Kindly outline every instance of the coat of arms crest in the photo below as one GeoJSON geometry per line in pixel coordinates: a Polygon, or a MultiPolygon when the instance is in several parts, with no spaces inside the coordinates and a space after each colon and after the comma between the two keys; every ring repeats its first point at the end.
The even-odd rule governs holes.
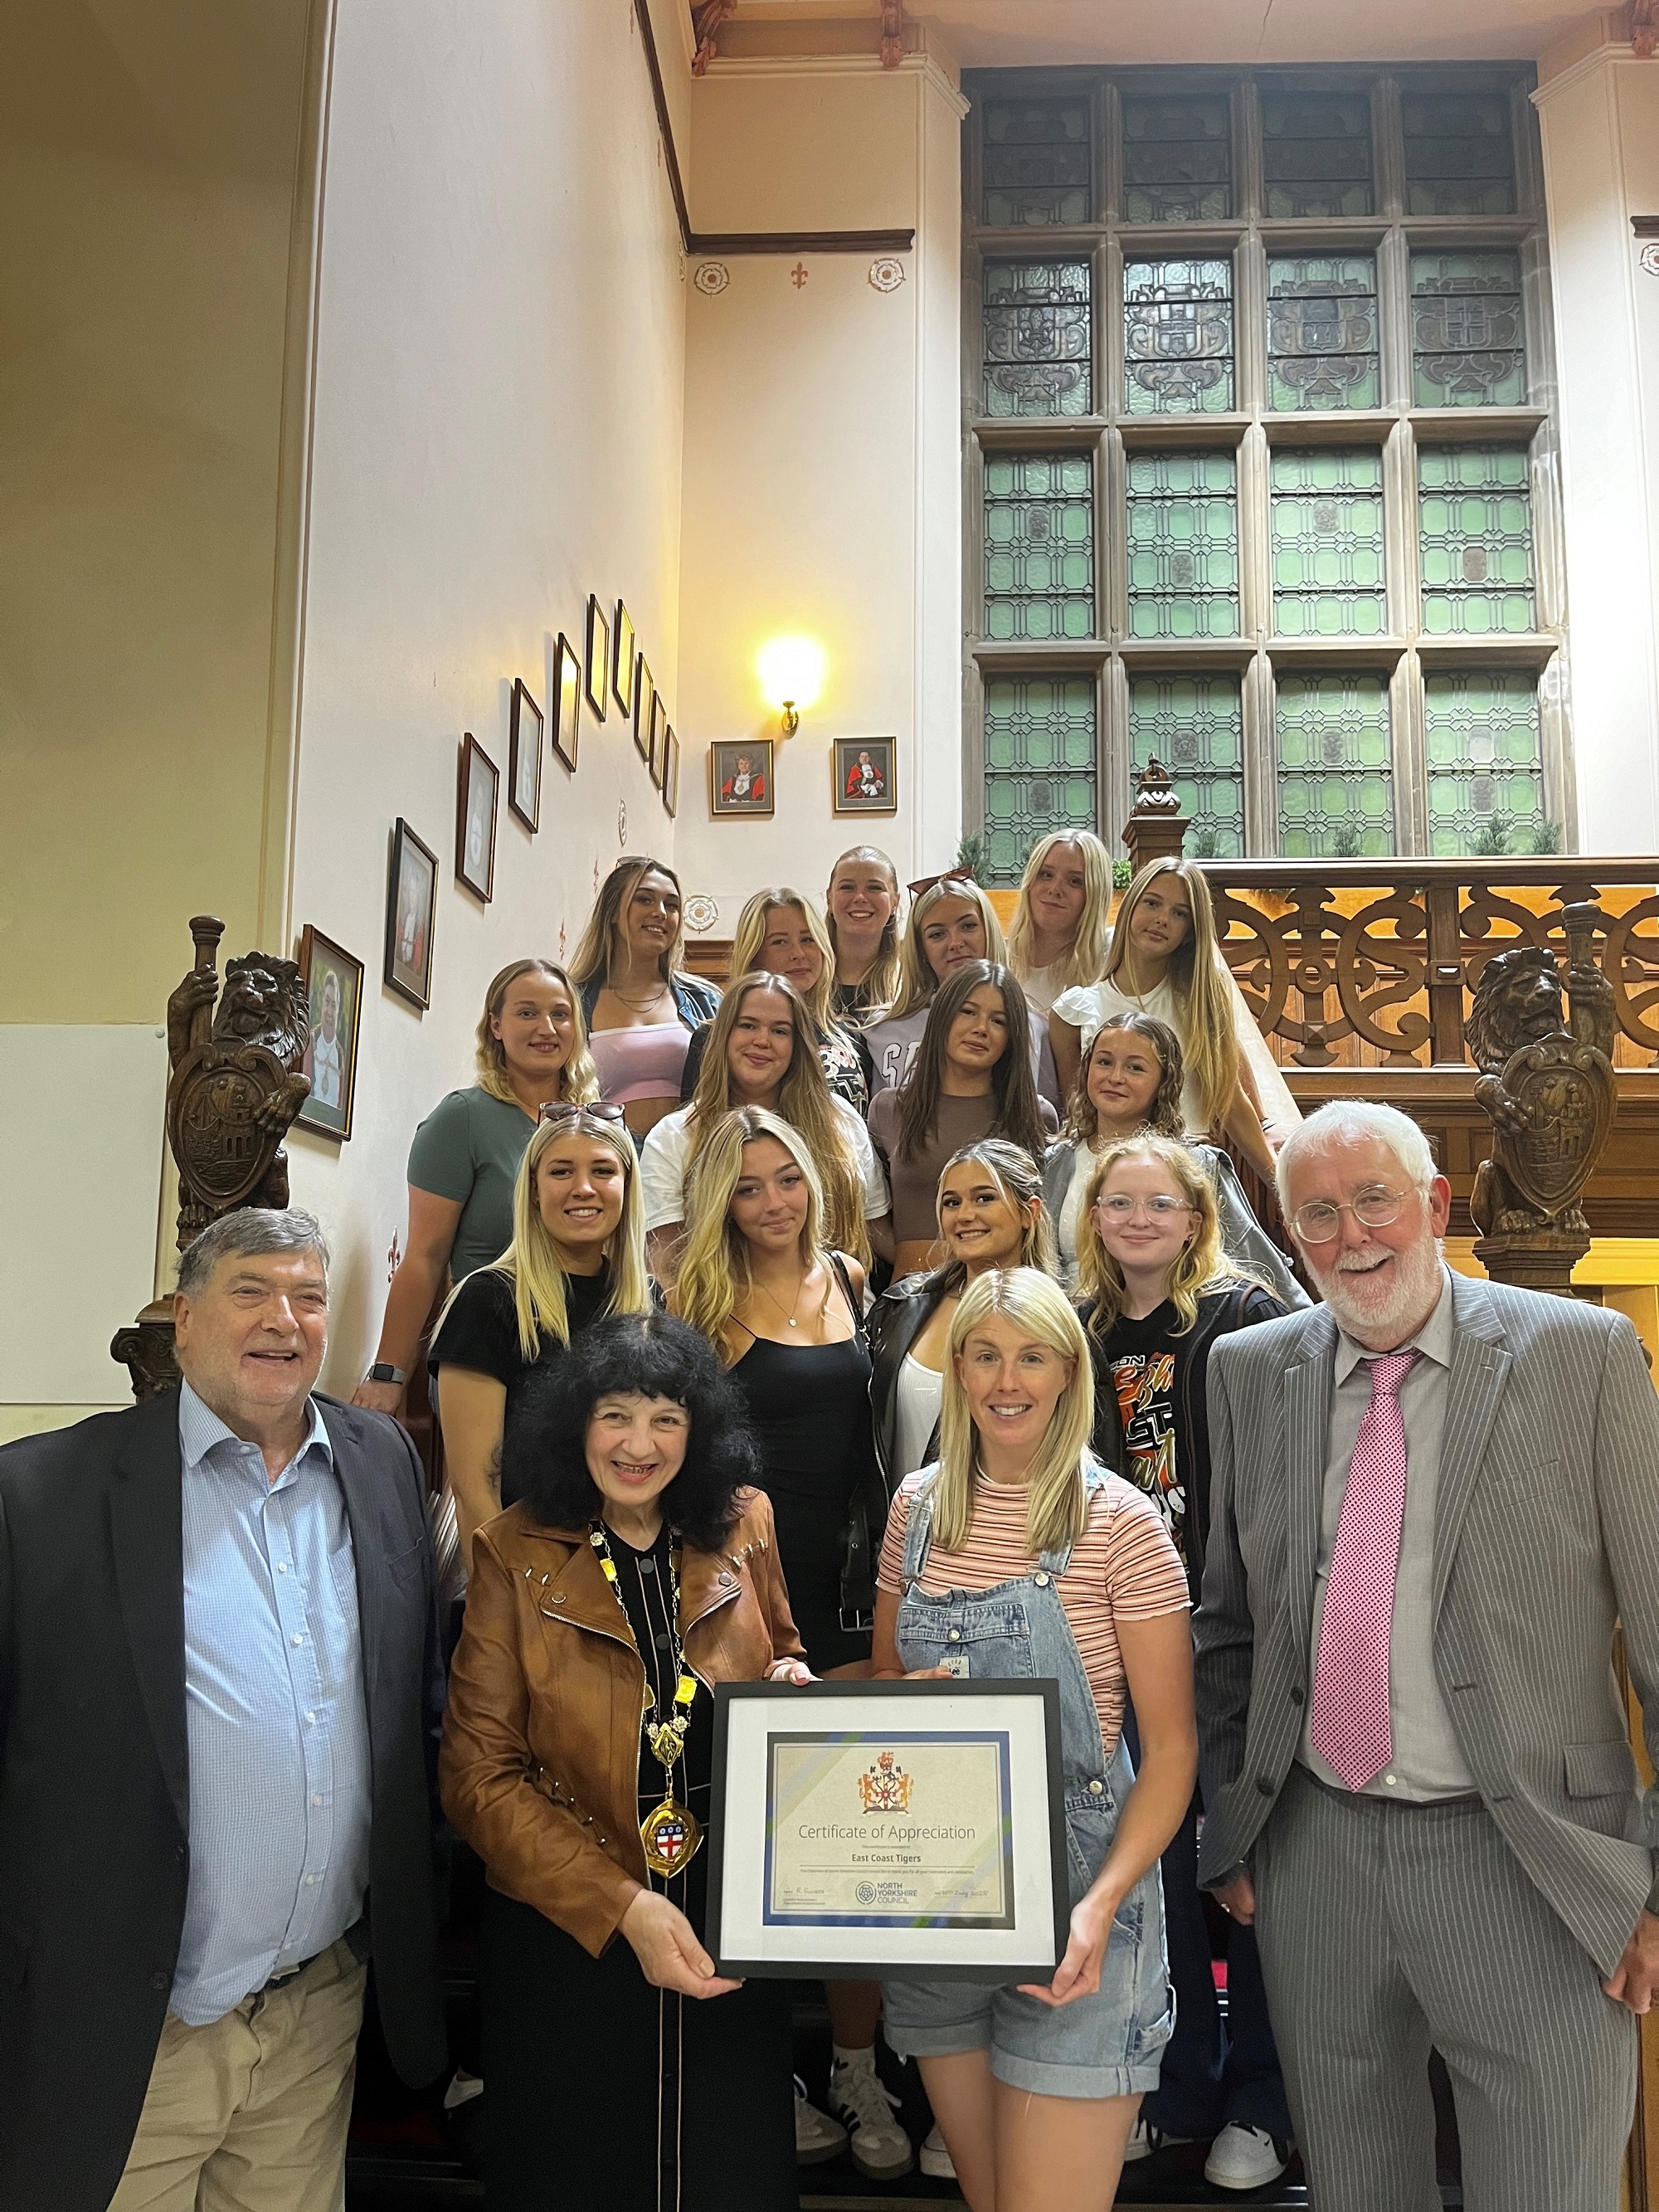
{"type": "Polygon", "coordinates": [[[902,1768],[891,1751],[884,1751],[866,1771],[857,1778],[863,1812],[900,1813],[908,1811],[914,1778],[902,1768]]]}

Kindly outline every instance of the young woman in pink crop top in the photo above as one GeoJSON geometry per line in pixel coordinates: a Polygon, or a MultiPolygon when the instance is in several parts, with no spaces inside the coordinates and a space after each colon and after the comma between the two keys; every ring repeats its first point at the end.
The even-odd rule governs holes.
{"type": "Polygon", "coordinates": [[[678,1105],[682,1073],[693,1029],[712,1018],[720,1000],[717,991],[676,967],[683,951],[682,901],[678,880],[671,869],[646,855],[620,860],[604,881],[570,969],[579,988],[602,1098],[623,1108],[625,1122],[637,1141],[678,1105]]]}

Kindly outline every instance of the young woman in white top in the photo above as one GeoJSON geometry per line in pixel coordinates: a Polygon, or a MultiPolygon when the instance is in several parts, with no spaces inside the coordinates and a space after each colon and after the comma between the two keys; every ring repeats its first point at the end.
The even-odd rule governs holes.
{"type": "Polygon", "coordinates": [[[1103,842],[1091,832],[1056,832],[1037,842],[1026,861],[1014,920],[1008,933],[1008,965],[1018,978],[1033,1012],[1046,1020],[1057,997],[1068,989],[1097,982],[1104,971],[1111,936],[1112,861],[1103,842]]]}
{"type": "Polygon", "coordinates": [[[834,1001],[837,1019],[861,1028],[883,1017],[897,998],[901,986],[900,926],[901,890],[895,865],[885,853],[871,845],[852,848],[834,863],[826,892],[826,927],[834,955],[834,1001]]]}
{"type": "Polygon", "coordinates": [[[795,987],[780,975],[761,971],[732,984],[711,1028],[693,1101],[655,1123],[641,1151],[641,1178],[650,1269],[666,1290],[677,1274],[687,1212],[686,1179],[717,1122],[735,1108],[761,1107],[784,1118],[810,1146],[824,1194],[830,1245],[864,1261],[872,1249],[890,1259],[890,1194],[862,1117],[828,1088],[810,1015],[795,987]]]}

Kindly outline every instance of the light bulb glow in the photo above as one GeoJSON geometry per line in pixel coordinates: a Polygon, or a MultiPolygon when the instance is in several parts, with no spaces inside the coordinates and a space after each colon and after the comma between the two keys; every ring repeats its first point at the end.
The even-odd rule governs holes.
{"type": "Polygon", "coordinates": [[[761,650],[756,664],[764,697],[776,709],[792,704],[798,711],[815,705],[823,690],[827,664],[823,650],[812,638],[799,635],[786,635],[770,640],[761,650]]]}

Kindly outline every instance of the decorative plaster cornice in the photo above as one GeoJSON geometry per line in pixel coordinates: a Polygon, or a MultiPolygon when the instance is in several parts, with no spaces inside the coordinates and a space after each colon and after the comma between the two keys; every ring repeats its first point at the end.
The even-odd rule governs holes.
{"type": "Polygon", "coordinates": [[[708,81],[731,78],[790,80],[840,75],[871,76],[917,75],[955,107],[959,118],[967,114],[971,105],[935,58],[926,52],[908,52],[894,70],[884,70],[877,55],[767,56],[717,58],[704,72],[708,81]]]}
{"type": "Polygon", "coordinates": [[[1610,41],[1602,43],[1555,76],[1534,89],[1528,96],[1534,106],[1540,108],[1559,94],[1573,88],[1602,69],[1615,64],[1637,65],[1643,58],[1625,41],[1610,41]]]}

